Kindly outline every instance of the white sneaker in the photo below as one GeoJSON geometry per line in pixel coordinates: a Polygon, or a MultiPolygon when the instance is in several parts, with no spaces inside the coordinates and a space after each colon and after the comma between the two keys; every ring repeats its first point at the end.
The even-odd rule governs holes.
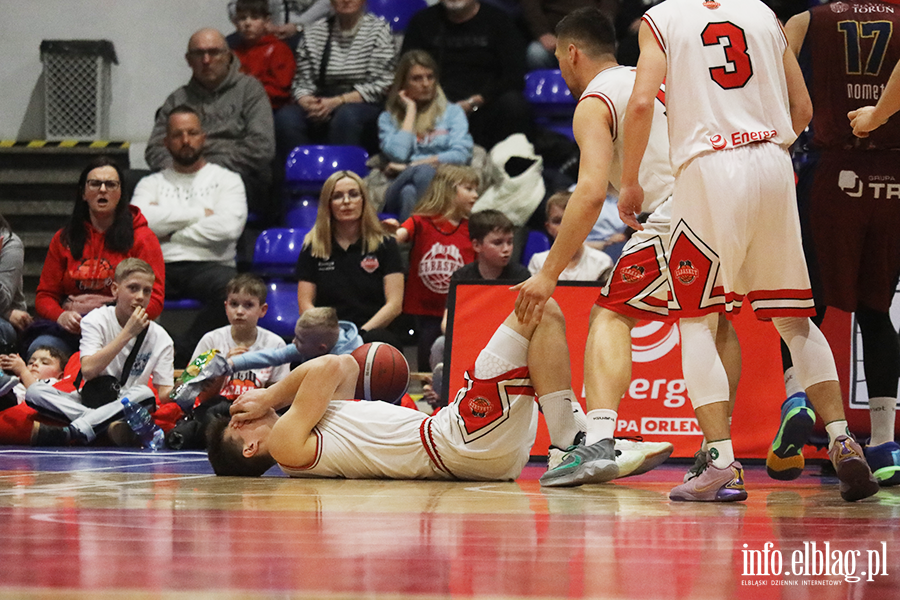
{"type": "Polygon", "coordinates": [[[674,451],[673,444],[666,442],[647,442],[624,439],[615,439],[616,461],[619,467],[619,478],[643,474],[655,468],[664,462],[674,451]]]}

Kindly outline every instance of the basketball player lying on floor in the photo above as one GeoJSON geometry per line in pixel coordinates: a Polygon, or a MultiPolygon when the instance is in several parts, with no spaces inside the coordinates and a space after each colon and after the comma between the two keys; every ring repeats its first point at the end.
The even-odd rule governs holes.
{"type": "MultiPolygon", "coordinates": [[[[346,402],[354,396],[359,370],[356,360],[349,356],[326,355],[303,364],[271,388],[248,391],[231,405],[231,419],[223,418],[209,425],[207,442],[209,459],[217,475],[260,476],[276,463],[290,476],[299,477],[495,480],[514,480],[526,464],[535,439],[538,411],[533,399],[535,395],[546,420],[552,444],[565,449],[583,435],[584,421],[572,389],[568,350],[565,339],[564,318],[558,306],[550,300],[540,322],[520,323],[514,314],[509,315],[478,356],[454,402],[433,416],[382,402],[346,402]],[[274,411],[290,406],[281,418],[274,411]],[[576,423],[576,411],[582,422],[576,423]]],[[[620,455],[620,476],[641,474],[659,465],[671,452],[671,444],[637,444],[620,455]]]]}

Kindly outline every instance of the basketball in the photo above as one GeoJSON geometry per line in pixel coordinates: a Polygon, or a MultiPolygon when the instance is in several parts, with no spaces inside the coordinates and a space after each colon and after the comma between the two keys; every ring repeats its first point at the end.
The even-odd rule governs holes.
{"type": "Polygon", "coordinates": [[[356,398],[367,400],[380,400],[394,404],[398,404],[407,390],[409,379],[409,366],[403,354],[396,348],[388,344],[380,342],[374,342],[365,344],[353,351],[352,355],[359,364],[360,372],[356,388],[356,398]]]}

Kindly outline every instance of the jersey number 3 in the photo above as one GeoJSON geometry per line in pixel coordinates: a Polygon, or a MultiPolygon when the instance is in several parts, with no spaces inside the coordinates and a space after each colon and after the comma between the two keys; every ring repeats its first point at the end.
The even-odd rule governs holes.
{"type": "Polygon", "coordinates": [[[701,38],[704,46],[724,46],[726,64],[709,68],[711,79],[724,89],[730,89],[741,88],[749,81],[753,74],[752,64],[747,49],[746,38],[743,29],[730,22],[708,23],[702,33],[701,38]]]}

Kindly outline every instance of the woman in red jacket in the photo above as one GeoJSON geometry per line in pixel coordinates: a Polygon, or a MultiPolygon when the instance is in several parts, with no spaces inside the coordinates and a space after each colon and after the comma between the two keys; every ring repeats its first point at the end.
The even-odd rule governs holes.
{"type": "Polygon", "coordinates": [[[36,295],[36,313],[41,320],[31,327],[27,356],[39,345],[52,345],[71,353],[78,350],[81,317],[91,310],[112,300],[111,286],[116,266],[127,257],[138,257],[150,264],[157,276],[147,311],[151,319],[158,317],[163,307],[165,271],[160,244],[138,208],[130,205],[130,198],[122,198],[122,171],[114,161],[107,157],[99,157],[91,162],[80,175],[72,217],[66,225],[53,236],[42,271],[36,295]]]}

